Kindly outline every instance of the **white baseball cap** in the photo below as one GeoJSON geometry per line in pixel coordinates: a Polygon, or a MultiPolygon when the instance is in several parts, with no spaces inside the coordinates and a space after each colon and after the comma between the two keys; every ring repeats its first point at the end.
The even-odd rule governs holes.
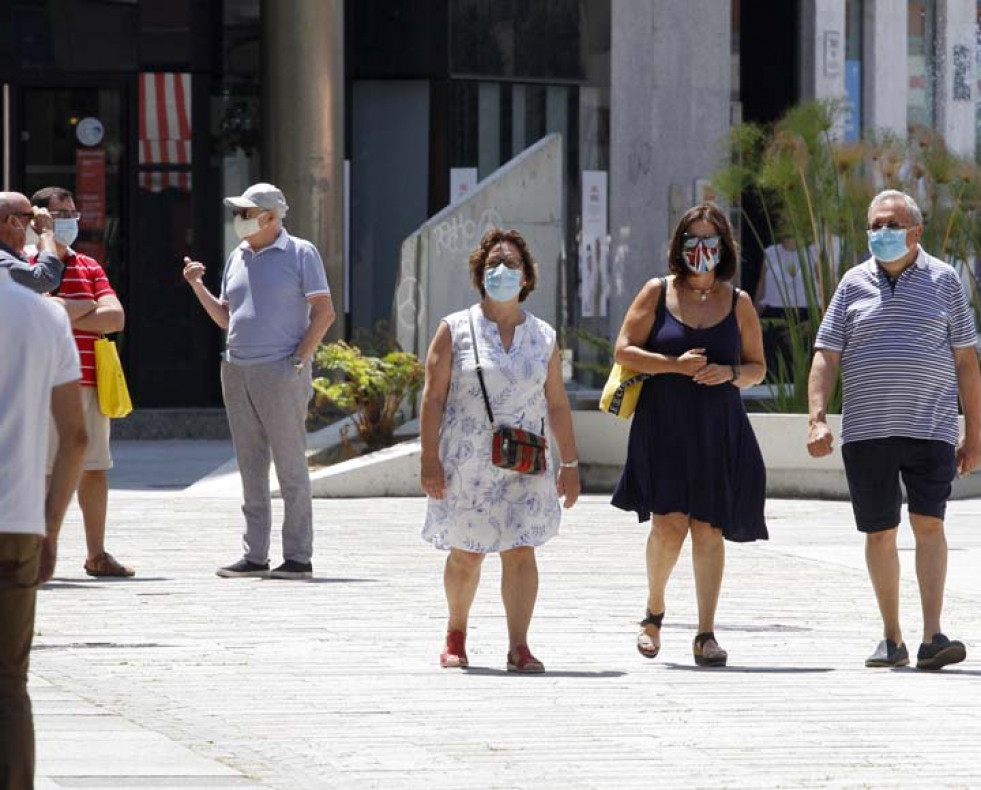
{"type": "Polygon", "coordinates": [[[285,217],[289,207],[281,190],[273,185],[266,183],[258,183],[249,187],[241,196],[224,198],[223,202],[227,206],[233,208],[259,208],[276,211],[279,217],[285,217]]]}

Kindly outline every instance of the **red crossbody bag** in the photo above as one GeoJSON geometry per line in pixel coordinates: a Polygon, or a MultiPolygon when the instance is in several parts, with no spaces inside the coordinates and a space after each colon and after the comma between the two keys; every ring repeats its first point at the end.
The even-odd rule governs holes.
{"type": "Polygon", "coordinates": [[[471,309],[468,314],[476,370],[486,410],[491,426],[494,430],[492,444],[492,462],[494,466],[526,474],[543,474],[547,467],[547,442],[545,436],[522,429],[511,427],[496,427],[480,364],[471,309]]]}

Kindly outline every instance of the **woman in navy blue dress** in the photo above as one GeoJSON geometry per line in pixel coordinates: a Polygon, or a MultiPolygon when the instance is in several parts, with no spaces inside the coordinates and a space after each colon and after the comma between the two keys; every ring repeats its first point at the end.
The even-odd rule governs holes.
{"type": "Polygon", "coordinates": [[[714,622],[723,574],[725,554],[724,540],[749,541],[768,538],[764,517],[765,471],[762,456],[741,400],[739,389],[761,383],[766,373],[760,324],[750,296],[727,283],[736,272],[738,253],[728,218],[717,206],[705,202],[687,211],[674,231],[669,252],[670,277],[649,280],[636,297],[627,314],[616,344],[616,362],[647,375],[634,415],[625,467],[613,498],[615,507],[636,512],[640,521],[653,520],[647,544],[648,603],[636,646],[643,656],[654,659],[659,652],[665,588],[687,536],[691,535],[699,623],[692,650],[697,665],[724,666],[728,657],[714,636],[714,622]]]}

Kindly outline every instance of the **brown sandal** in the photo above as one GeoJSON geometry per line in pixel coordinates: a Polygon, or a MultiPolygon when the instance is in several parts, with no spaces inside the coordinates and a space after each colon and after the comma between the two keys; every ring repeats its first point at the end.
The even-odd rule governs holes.
{"type": "Polygon", "coordinates": [[[695,662],[698,666],[723,667],[727,664],[728,653],[720,647],[713,632],[703,632],[696,635],[693,642],[693,655],[695,662]]]}
{"type": "MultiPolygon", "coordinates": [[[[652,638],[645,630],[641,630],[637,637],[636,646],[641,655],[648,659],[652,659],[656,658],[660,650],[660,645],[655,645],[652,638]]],[[[655,615],[647,610],[645,618],[638,624],[643,628],[649,625],[657,627],[660,631],[665,612],[655,615]]]]}
{"type": "Polygon", "coordinates": [[[91,560],[86,560],[83,567],[87,575],[94,577],[110,577],[125,578],[135,576],[135,570],[131,568],[124,566],[115,559],[112,555],[107,552],[103,552],[91,560]]]}

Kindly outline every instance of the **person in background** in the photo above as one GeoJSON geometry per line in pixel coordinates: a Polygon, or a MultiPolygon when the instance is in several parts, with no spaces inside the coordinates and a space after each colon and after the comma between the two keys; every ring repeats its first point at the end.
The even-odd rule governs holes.
{"type": "MultiPolygon", "coordinates": [[[[53,186],[38,190],[31,198],[32,205],[49,213],[53,220],[53,235],[58,257],[65,267],[62,282],[51,294],[68,312],[80,358],[82,395],[88,439],[88,446],[77,490],[77,499],[83,518],[87,552],[83,570],[91,577],[132,577],[135,571],[121,563],[105,549],[108,505],[108,471],[113,465],[110,446],[110,419],[102,413],[99,406],[95,362],[94,342],[107,334],[123,331],[125,321],[124,309],[98,261],[71,248],[79,233],[79,217],[72,193],[64,188],[53,186]]],[[[52,471],[58,443],[57,432],[49,431],[48,474],[52,471]]]]}
{"type": "Polygon", "coordinates": [[[58,287],[62,278],[64,265],[57,255],[57,250],[53,235],[53,220],[46,210],[33,208],[26,196],[15,192],[0,192],[0,267],[9,272],[12,280],[38,293],[45,293],[58,287]],[[24,251],[29,225],[38,236],[37,258],[34,264],[30,263],[24,251]]]}
{"type": "Polygon", "coordinates": [[[282,225],[288,209],[283,193],[273,185],[258,182],[240,196],[225,198],[225,205],[232,209],[235,229],[242,243],[232,251],[225,265],[218,297],[211,293],[203,282],[205,265],[185,257],[183,275],[211,319],[227,333],[227,346],[221,365],[222,391],[244,491],[244,557],[216,571],[220,577],[267,577],[301,580],[312,577],[313,521],[310,478],[306,458],[306,415],[312,392],[312,357],[336,316],[322,260],[314,244],[289,234],[282,225]],[[284,562],[270,572],[271,498],[268,467],[274,462],[285,506],[282,534],[284,562]]]}

